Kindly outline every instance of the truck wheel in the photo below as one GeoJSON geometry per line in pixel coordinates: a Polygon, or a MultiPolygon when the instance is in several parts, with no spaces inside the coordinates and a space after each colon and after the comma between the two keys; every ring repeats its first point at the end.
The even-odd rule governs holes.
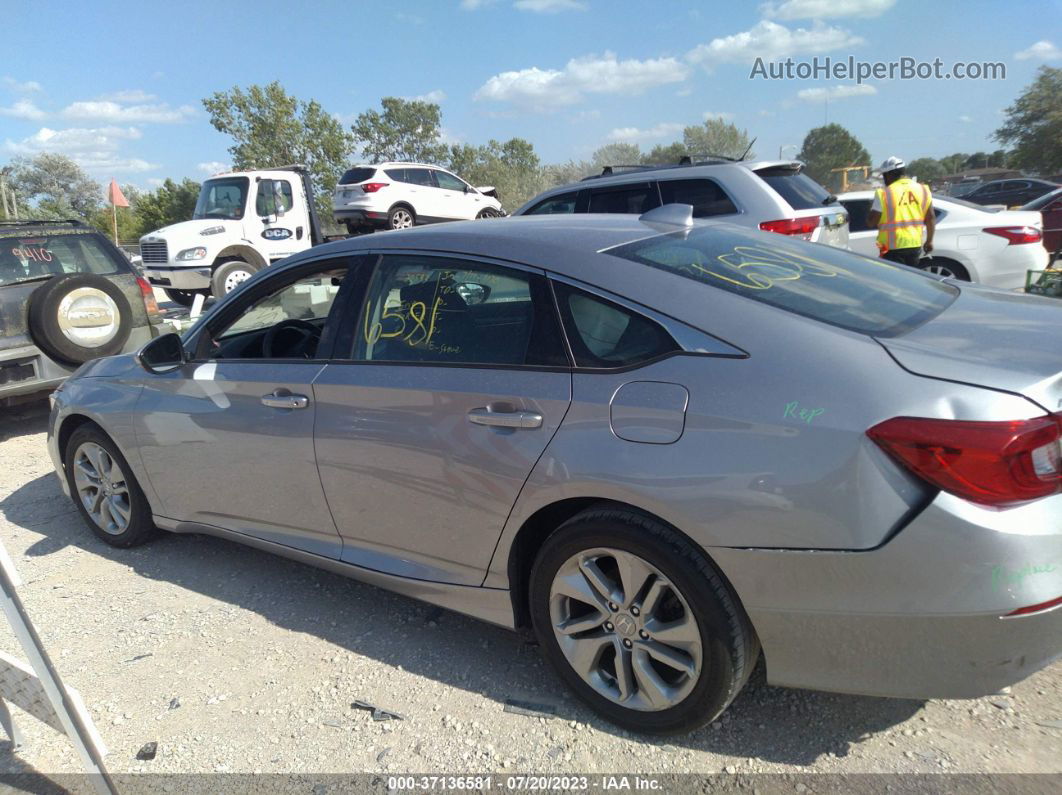
{"type": "Polygon", "coordinates": [[[220,298],[237,288],[241,284],[251,278],[257,270],[244,260],[230,260],[220,265],[214,272],[212,279],[212,293],[216,298],[220,298]]]}
{"type": "Polygon", "coordinates": [[[166,295],[171,301],[181,306],[186,307],[192,306],[195,297],[197,293],[193,291],[178,290],[169,288],[163,288],[166,295]]]}
{"type": "Polygon", "coordinates": [[[415,217],[413,212],[410,208],[403,206],[398,206],[391,209],[388,214],[387,223],[387,228],[392,230],[397,229],[409,228],[415,225],[415,217]]]}

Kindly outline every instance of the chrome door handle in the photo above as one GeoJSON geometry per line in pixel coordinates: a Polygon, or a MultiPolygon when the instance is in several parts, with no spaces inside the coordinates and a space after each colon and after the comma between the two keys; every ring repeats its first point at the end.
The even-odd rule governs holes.
{"type": "Polygon", "coordinates": [[[305,409],[309,403],[308,397],[304,395],[290,394],[278,394],[274,393],[265,395],[261,397],[261,403],[267,407],[283,409],[305,409]]]}
{"type": "Polygon", "coordinates": [[[469,411],[467,416],[469,421],[478,425],[523,429],[533,429],[541,427],[543,423],[543,416],[537,413],[524,411],[504,412],[493,412],[486,408],[474,408],[469,411]]]}

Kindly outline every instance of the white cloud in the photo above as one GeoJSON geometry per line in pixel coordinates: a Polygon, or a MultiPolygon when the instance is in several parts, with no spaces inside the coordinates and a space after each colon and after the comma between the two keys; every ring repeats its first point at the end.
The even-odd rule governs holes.
{"type": "Polygon", "coordinates": [[[685,124],[663,122],[647,129],[641,129],[634,127],[615,128],[608,134],[607,139],[611,141],[633,142],[644,141],[652,141],[679,134],[684,130],[685,124]]]}
{"type": "Polygon", "coordinates": [[[94,100],[92,101],[78,101],[71,104],[62,111],[62,115],[66,118],[83,121],[87,120],[107,122],[118,124],[141,123],[175,123],[183,121],[195,114],[195,107],[188,105],[172,108],[166,103],[147,105],[124,105],[108,100],[94,100]]]}
{"type": "Polygon", "coordinates": [[[960,122],[966,123],[970,123],[974,120],[968,115],[963,114],[957,117],[960,122]]]}
{"type": "Polygon", "coordinates": [[[11,107],[0,107],[0,115],[21,119],[34,120],[40,120],[46,117],[46,113],[40,109],[30,100],[23,99],[16,101],[11,107]]]}
{"type": "Polygon", "coordinates": [[[59,130],[43,127],[35,134],[19,141],[5,140],[4,149],[13,154],[32,156],[44,152],[53,152],[68,156],[88,171],[112,174],[149,171],[160,166],[141,159],[125,157],[119,151],[124,142],[141,138],[141,131],[134,127],[122,127],[111,126],[96,128],[71,128],[59,130]]]}
{"type": "Polygon", "coordinates": [[[516,0],[513,5],[517,10],[528,11],[538,13],[555,13],[573,10],[586,10],[588,6],[583,0],[516,0]]]}
{"type": "Polygon", "coordinates": [[[436,89],[423,94],[403,98],[409,101],[417,101],[438,104],[445,100],[447,96],[445,92],[440,89],[436,89]]]}
{"type": "Polygon", "coordinates": [[[852,84],[850,85],[839,85],[831,87],[821,87],[805,89],[798,92],[797,97],[802,100],[809,102],[821,102],[825,100],[831,101],[859,96],[877,95],[877,89],[869,84],[852,84]]]}
{"type": "Polygon", "coordinates": [[[140,89],[132,89],[130,90],[123,90],[106,94],[99,97],[100,100],[110,101],[120,103],[145,103],[150,102],[156,99],[156,95],[144,91],[140,89]]]}
{"type": "Polygon", "coordinates": [[[764,16],[787,20],[847,17],[877,17],[895,5],[896,0],[786,0],[782,2],[769,2],[760,7],[764,16]]]}
{"type": "Polygon", "coordinates": [[[36,81],[29,81],[21,82],[9,76],[3,76],[2,83],[10,90],[19,93],[25,93],[36,92],[42,90],[41,84],[36,81]]]}
{"type": "Polygon", "coordinates": [[[464,10],[476,10],[478,9],[494,3],[496,0],[461,0],[460,7],[464,10]]]}
{"type": "Polygon", "coordinates": [[[1019,60],[1056,60],[1062,58],[1062,50],[1052,42],[1047,40],[1040,40],[1024,50],[1015,53],[1014,57],[1019,60]]]}
{"type": "Polygon", "coordinates": [[[863,39],[843,29],[828,26],[816,20],[811,29],[799,28],[792,30],[769,20],[762,20],[747,31],[714,39],[710,43],[698,45],[685,56],[691,63],[709,65],[713,63],[751,63],[758,57],[766,61],[778,60],[790,56],[805,54],[816,54],[841,49],[852,48],[863,43],[863,39]]]}
{"type": "Polygon", "coordinates": [[[729,112],[717,112],[707,111],[702,114],[702,118],[706,121],[713,120],[730,121],[734,118],[734,114],[729,112]]]}
{"type": "Polygon", "coordinates": [[[229,164],[219,161],[208,161],[206,162],[201,162],[196,165],[197,169],[209,175],[229,171],[229,164]]]}
{"type": "Polygon", "coordinates": [[[503,102],[510,102],[533,110],[546,111],[577,103],[587,94],[637,94],[664,84],[680,82],[688,76],[688,68],[672,57],[642,60],[633,59],[620,61],[613,52],[605,52],[602,56],[592,55],[571,59],[562,70],[533,68],[501,73],[490,78],[475,94],[475,98],[503,102]]]}
{"type": "Polygon", "coordinates": [[[758,116],[765,118],[769,118],[775,116],[777,112],[770,110],[766,109],[762,109],[758,111],[758,116]]]}

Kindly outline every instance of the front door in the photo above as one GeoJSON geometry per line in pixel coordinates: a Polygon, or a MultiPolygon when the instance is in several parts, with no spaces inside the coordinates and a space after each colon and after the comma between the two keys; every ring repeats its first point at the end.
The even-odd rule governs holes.
{"type": "Polygon", "coordinates": [[[310,244],[307,215],[301,201],[296,198],[302,192],[293,190],[292,183],[286,179],[261,179],[258,184],[255,202],[256,218],[251,219],[252,224],[257,223],[259,228],[251,234],[258,248],[266,254],[271,263],[307,248],[310,244]]]}
{"type": "Polygon", "coordinates": [[[344,262],[333,260],[297,271],[286,271],[249,289],[199,335],[193,360],[176,372],[148,377],[135,414],[141,458],[166,518],[224,528],[338,559],[341,543],[326,503],[314,459],[313,432],[316,409],[311,385],[325,366],[324,351],[329,344],[329,316],[347,270],[344,262]]]}
{"type": "Polygon", "coordinates": [[[474,218],[475,213],[471,211],[469,195],[466,191],[466,183],[453,175],[440,170],[435,170],[434,175],[439,187],[436,192],[438,196],[438,204],[437,217],[450,220],[474,218]]]}
{"type": "Polygon", "coordinates": [[[329,363],[313,383],[317,412],[315,439],[320,476],[343,543],[343,560],[370,569],[423,580],[480,585],[505,522],[523,484],[562,421],[571,400],[571,374],[549,290],[542,273],[454,258],[412,254],[383,255],[368,287],[349,361],[329,363]]]}

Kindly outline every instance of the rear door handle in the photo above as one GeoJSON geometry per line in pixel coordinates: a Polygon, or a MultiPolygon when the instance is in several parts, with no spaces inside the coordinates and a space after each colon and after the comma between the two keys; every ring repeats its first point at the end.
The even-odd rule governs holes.
{"type": "Polygon", "coordinates": [[[306,409],[309,403],[309,399],[306,395],[273,393],[261,396],[261,403],[268,407],[282,409],[306,409]]]}
{"type": "Polygon", "coordinates": [[[533,429],[541,427],[543,423],[543,416],[537,413],[525,411],[503,412],[493,412],[486,408],[474,408],[469,411],[467,416],[469,421],[478,425],[523,429],[533,429]]]}

